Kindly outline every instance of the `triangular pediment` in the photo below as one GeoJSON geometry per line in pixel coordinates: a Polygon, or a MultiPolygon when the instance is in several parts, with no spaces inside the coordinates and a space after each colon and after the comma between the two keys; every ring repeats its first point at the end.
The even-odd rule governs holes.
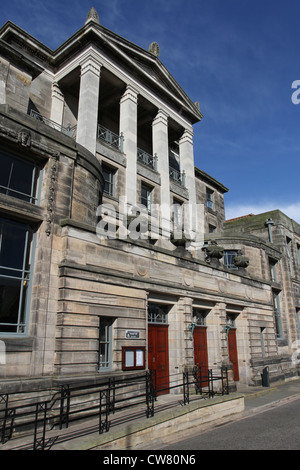
{"type": "Polygon", "coordinates": [[[193,116],[194,123],[202,119],[202,115],[197,104],[193,103],[192,101],[156,55],[139,47],[119,36],[107,30],[102,31],[102,36],[105,36],[106,44],[108,48],[110,45],[116,55],[118,52],[122,62],[127,62],[128,66],[131,66],[134,74],[140,77],[141,80],[146,82],[154,87],[158,91],[165,95],[169,95],[170,99],[178,103],[178,106],[185,109],[187,113],[193,116]]]}
{"type": "Polygon", "coordinates": [[[155,52],[149,52],[104,27],[99,23],[95,21],[88,21],[85,25],[63,44],[53,51],[46,46],[12,23],[8,22],[0,29],[0,36],[3,40],[18,46],[18,50],[23,50],[39,60],[39,62],[43,62],[49,66],[53,71],[57,71],[64,64],[65,64],[88,45],[94,45],[100,52],[104,51],[107,56],[112,58],[116,62],[121,64],[130,73],[141,82],[145,84],[157,94],[163,97],[190,120],[193,123],[200,121],[203,116],[200,111],[198,106],[192,101],[165,67],[155,52]]]}

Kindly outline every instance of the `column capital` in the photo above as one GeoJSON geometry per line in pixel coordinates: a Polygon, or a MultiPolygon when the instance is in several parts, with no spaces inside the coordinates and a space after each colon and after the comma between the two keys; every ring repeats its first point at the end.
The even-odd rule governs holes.
{"type": "Polygon", "coordinates": [[[80,62],[81,72],[81,76],[88,72],[94,73],[97,77],[100,77],[101,70],[102,64],[94,55],[90,54],[80,62]]]}
{"type": "Polygon", "coordinates": [[[179,140],[179,144],[186,143],[184,142],[189,142],[189,143],[193,144],[193,138],[194,134],[193,130],[185,129],[182,135],[179,140]]]}
{"type": "Polygon", "coordinates": [[[157,114],[153,120],[152,124],[154,125],[159,124],[163,124],[167,126],[168,124],[168,119],[169,117],[166,112],[162,111],[164,110],[159,109],[157,114]]]}
{"type": "Polygon", "coordinates": [[[139,93],[138,92],[135,88],[130,85],[127,85],[126,89],[120,101],[121,104],[128,100],[128,99],[132,101],[136,104],[137,104],[138,96],[139,93]]]}
{"type": "Polygon", "coordinates": [[[55,98],[59,99],[63,101],[64,100],[64,96],[62,92],[58,83],[57,82],[53,82],[52,85],[52,97],[55,98]]]}

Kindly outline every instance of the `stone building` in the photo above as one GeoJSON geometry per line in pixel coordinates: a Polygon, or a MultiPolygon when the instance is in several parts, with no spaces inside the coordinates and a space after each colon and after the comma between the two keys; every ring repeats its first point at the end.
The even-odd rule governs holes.
{"type": "MultiPolygon", "coordinates": [[[[283,337],[278,338],[273,301],[275,289],[284,289],[285,303],[298,309],[299,264],[293,265],[298,277],[276,287],[267,270],[267,259],[282,260],[281,242],[271,243],[262,236],[264,228],[251,227],[251,232],[231,231],[232,223],[225,223],[224,196],[228,188],[194,165],[193,128],[202,118],[198,103],[193,103],[160,61],[158,43],[152,43],[147,51],[101,26],[97,12],[92,8],[83,27],[54,52],[9,21],[0,30],[0,209],[1,215],[0,274],[0,345],[5,352],[0,363],[1,387],[13,390],[52,386],[54,381],[94,380],[155,369],[159,386],[168,386],[169,377],[195,365],[218,370],[223,366],[231,367],[233,382],[252,385],[261,381],[261,371],[266,364],[270,367],[273,380],[296,375],[290,342],[296,338],[296,321],[282,320],[283,337]]],[[[299,230],[292,221],[287,228],[293,227],[299,243],[299,230]]]]}
{"type": "Polygon", "coordinates": [[[271,292],[273,303],[276,340],[276,349],[272,354],[269,348],[269,337],[266,325],[263,319],[259,319],[260,339],[257,334],[256,342],[260,345],[262,353],[252,355],[252,362],[253,368],[260,369],[261,365],[268,365],[271,373],[282,378],[289,376],[288,369],[290,369],[290,375],[294,375],[294,368],[299,366],[300,326],[299,320],[300,304],[300,227],[298,223],[288,217],[280,211],[276,210],[256,215],[251,214],[247,216],[227,221],[224,225],[224,243],[227,243],[227,248],[232,248],[232,254],[234,255],[241,251],[252,261],[247,270],[250,274],[268,279],[271,284],[271,292]],[[226,240],[228,236],[233,243],[230,246],[226,240]]]}

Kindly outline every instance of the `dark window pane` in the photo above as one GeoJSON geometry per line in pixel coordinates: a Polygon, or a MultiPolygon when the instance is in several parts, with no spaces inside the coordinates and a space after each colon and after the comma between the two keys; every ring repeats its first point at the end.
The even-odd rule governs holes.
{"type": "Polygon", "coordinates": [[[26,225],[16,222],[9,221],[9,220],[0,218],[0,266],[4,267],[8,267],[16,269],[23,269],[23,264],[24,252],[26,239],[26,235],[28,227],[26,225]]]}
{"type": "MultiPolygon", "coordinates": [[[[0,154],[0,169],[1,167],[0,176],[0,186],[8,187],[10,179],[10,175],[12,170],[12,159],[4,154],[0,154]]],[[[3,192],[3,191],[0,187],[1,192],[3,192]]]]}
{"type": "Polygon", "coordinates": [[[35,196],[36,192],[36,185],[38,172],[35,169],[34,163],[17,158],[6,154],[0,153],[0,193],[6,194],[29,202],[33,202],[31,198],[35,196]]]}
{"type": "Polygon", "coordinates": [[[18,191],[27,195],[31,195],[32,179],[34,166],[24,161],[15,160],[13,164],[13,168],[12,175],[10,183],[10,188],[16,191],[18,191]]]}
{"type": "MultiPolygon", "coordinates": [[[[20,296],[21,285],[21,281],[13,279],[0,278],[0,323],[10,323],[16,324],[18,320],[18,315],[20,296]]],[[[5,327],[1,325],[1,331],[9,331],[6,329],[2,329],[5,327]]]]}

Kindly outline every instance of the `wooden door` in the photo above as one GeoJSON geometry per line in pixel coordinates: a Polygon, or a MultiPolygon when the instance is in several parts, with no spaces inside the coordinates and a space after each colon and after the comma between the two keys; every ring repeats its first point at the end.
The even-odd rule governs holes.
{"type": "Polygon", "coordinates": [[[239,377],[238,356],[237,350],[236,333],[236,329],[232,328],[231,328],[228,333],[228,343],[229,359],[233,366],[233,375],[234,381],[239,381],[239,377]]]}
{"type": "Polygon", "coordinates": [[[199,367],[200,376],[202,379],[202,386],[207,386],[208,382],[204,380],[208,375],[208,363],[207,340],[207,336],[206,327],[195,327],[194,332],[194,363],[199,367]]]}
{"type": "Polygon", "coordinates": [[[156,379],[156,384],[157,395],[168,394],[169,392],[169,361],[168,338],[168,325],[154,325],[148,324],[148,369],[155,371],[156,379]]]}

